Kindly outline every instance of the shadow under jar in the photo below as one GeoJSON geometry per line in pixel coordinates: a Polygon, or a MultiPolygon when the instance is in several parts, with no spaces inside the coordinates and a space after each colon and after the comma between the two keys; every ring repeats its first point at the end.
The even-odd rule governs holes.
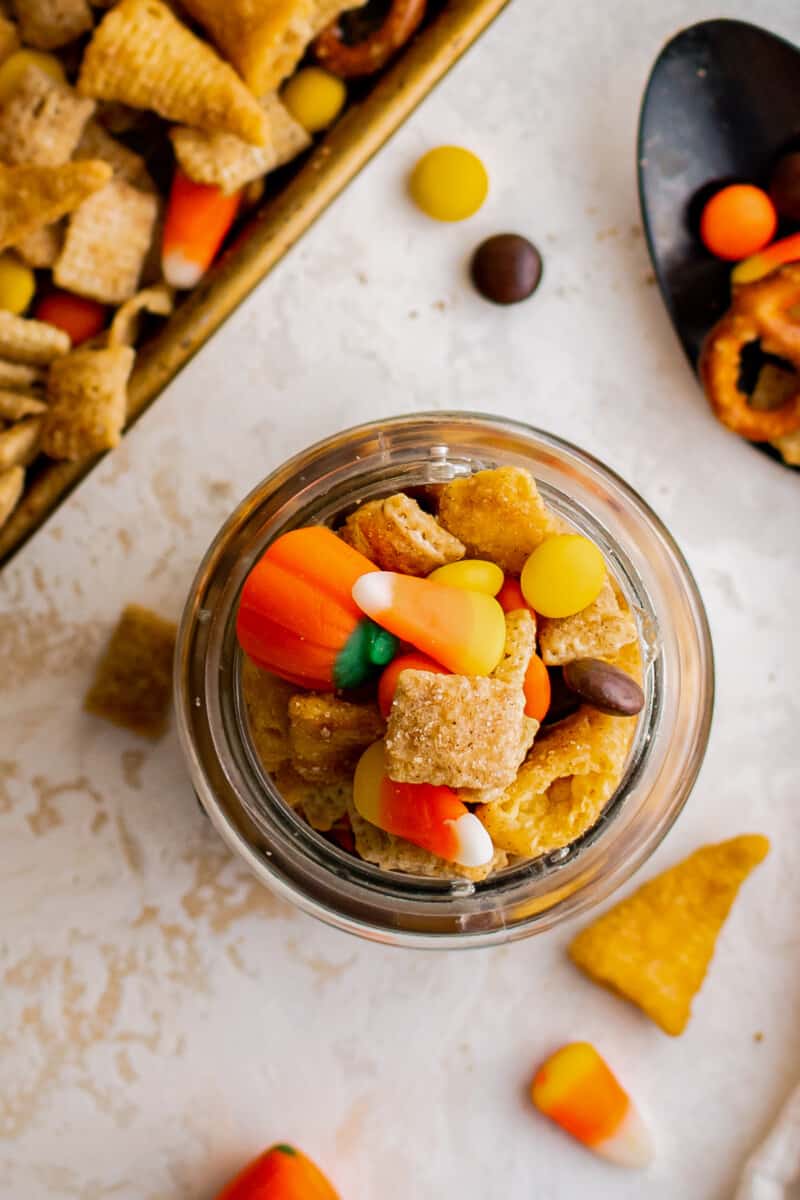
{"type": "Polygon", "coordinates": [[[626,880],[654,851],[679,815],[690,793],[705,753],[713,706],[713,656],[705,612],[692,574],[666,528],[636,493],[598,461],[564,441],[518,422],[479,415],[443,412],[401,417],[348,430],[305,450],[269,476],[236,509],[210,546],[190,590],[177,637],[175,682],[179,736],[199,801],[224,840],[265,885],[306,911],[342,929],[389,945],[450,948],[497,944],[541,932],[597,904],[626,880]],[[426,878],[385,871],[347,853],[318,833],[284,803],[274,783],[261,766],[250,737],[241,687],[242,655],[234,635],[238,599],[247,574],[271,541],[289,529],[313,523],[335,524],[361,501],[503,465],[529,469],[549,507],[599,546],[639,623],[646,698],[621,782],[598,822],[570,846],[503,870],[481,883],[426,878]]]}

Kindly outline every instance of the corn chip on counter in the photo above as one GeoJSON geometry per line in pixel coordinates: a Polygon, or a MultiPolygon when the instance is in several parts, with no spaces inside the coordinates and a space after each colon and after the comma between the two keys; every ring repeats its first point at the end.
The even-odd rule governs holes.
{"type": "MultiPolygon", "coordinates": [[[[0,978],[0,1199],[211,1200],[246,1161],[272,1142],[300,1145],[348,1200],[446,1196],[702,1200],[733,1194],[743,1163],[789,1091],[800,1069],[798,941],[796,690],[796,478],[725,432],[702,405],[654,289],[635,201],[633,147],[640,90],[657,49],[675,29],[706,14],[682,0],[657,13],[615,0],[603,12],[546,10],[517,0],[110,454],[0,573],[0,978]],[[96,719],[81,706],[122,609],[136,604],[174,622],[203,552],[229,511],[268,473],[311,442],[361,421],[454,406],[525,420],[579,444],[623,476],[656,509],[686,554],[709,612],[717,665],[716,714],[704,767],[683,815],[658,851],[616,900],[707,846],[746,834],[766,834],[773,848],[740,890],[684,1033],[671,1013],[653,1022],[578,971],[567,950],[601,974],[593,948],[576,938],[591,917],[511,946],[468,953],[397,950],[355,939],[315,922],[265,890],[227,850],[195,802],[171,721],[155,743],[96,719]],[[528,1098],[535,1070],[562,1044],[591,1042],[630,1094],[651,1132],[656,1156],[644,1175],[600,1162],[539,1116],[528,1098]],[[442,143],[470,147],[486,166],[491,186],[482,208],[467,221],[437,225],[412,206],[404,186],[415,162],[442,143]],[[487,238],[508,229],[533,240],[545,265],[536,295],[511,309],[488,304],[468,284],[470,253],[487,238]]],[[[21,337],[13,314],[0,314],[0,356],[17,369],[0,378],[0,439],[13,429],[16,468],[40,445],[43,404],[48,406],[47,454],[82,454],[88,440],[113,441],[138,320],[157,321],[172,301],[170,289],[140,273],[141,247],[97,277],[103,298],[87,297],[85,349],[65,347],[54,322],[17,363],[6,351],[21,337]],[[102,355],[102,423],[55,419],[102,355]],[[105,309],[102,346],[91,324],[94,303],[105,309]],[[41,398],[43,370],[60,396],[41,398]]],[[[60,258],[64,292],[82,271],[74,208],[115,198],[141,229],[160,218],[136,157],[110,162],[110,148],[88,116],[59,167],[22,163],[13,170],[59,173],[51,210],[73,242],[34,246],[29,253],[60,258]]],[[[268,108],[250,104],[225,74],[237,130],[198,132],[197,91],[184,92],[171,137],[182,163],[202,173],[210,139],[255,137],[268,108]]],[[[790,3],[734,2],[729,11],[798,40],[800,25],[790,3]]],[[[29,5],[58,9],[76,37],[110,8],[29,5]]],[[[166,688],[169,633],[157,624],[153,687],[166,688]]],[[[238,188],[262,151],[254,142],[230,164],[238,188]]],[[[144,699],[136,712],[143,732],[161,732],[144,699]]],[[[299,729],[317,722],[312,696],[295,713],[299,729]]],[[[90,100],[79,86],[69,100],[74,124],[90,100]]],[[[205,29],[204,2],[193,0],[191,30],[205,29]]],[[[238,79],[267,66],[237,62],[238,79]]],[[[26,86],[52,91],[33,70],[26,86]]]]}

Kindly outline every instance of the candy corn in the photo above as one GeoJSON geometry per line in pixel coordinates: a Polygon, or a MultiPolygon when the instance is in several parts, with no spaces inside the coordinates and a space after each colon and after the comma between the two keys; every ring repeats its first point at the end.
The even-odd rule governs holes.
{"type": "Polygon", "coordinates": [[[253,1161],[218,1195],[217,1200],[339,1200],[339,1195],[313,1162],[295,1148],[287,1144],[279,1144],[268,1150],[253,1161]]]}
{"type": "Polygon", "coordinates": [[[162,242],[162,268],[165,280],[174,288],[189,289],[196,285],[210,266],[233,222],[239,207],[240,192],[228,196],[219,187],[194,183],[176,166],[167,209],[162,242]]]}
{"type": "Polygon", "coordinates": [[[501,568],[491,561],[475,559],[462,559],[458,561],[446,564],[434,570],[427,578],[439,583],[468,590],[481,592],[495,597],[503,585],[504,577],[501,568]]]}
{"type": "Polygon", "coordinates": [[[401,783],[390,780],[386,774],[384,743],[380,741],[372,745],[362,756],[355,771],[353,796],[356,809],[364,819],[386,831],[424,848],[444,859],[468,867],[478,867],[490,861],[494,850],[489,834],[475,815],[468,810],[451,789],[439,785],[401,783]]]}
{"type": "Polygon", "coordinates": [[[384,670],[379,681],[377,698],[379,708],[383,717],[388,719],[397,685],[397,678],[403,670],[420,670],[434,673],[447,674],[447,670],[430,658],[422,654],[416,653],[411,653],[396,657],[384,670]]]}
{"type": "Polygon", "coordinates": [[[316,689],[356,687],[392,659],[397,649],[395,637],[363,617],[352,598],[353,585],[363,573],[378,573],[372,563],[324,526],[311,526],[286,533],[273,542],[249,574],[242,591],[237,621],[237,638],[242,649],[258,665],[301,687],[316,689]]]}
{"type": "Polygon", "coordinates": [[[503,611],[495,599],[485,594],[393,572],[373,572],[358,578],[353,589],[353,598],[360,609],[380,625],[455,673],[469,675],[489,675],[501,660],[505,642],[505,621],[503,611]]]}
{"type": "Polygon", "coordinates": [[[564,1046],[545,1061],[536,1074],[531,1087],[531,1095],[534,1105],[571,1135],[599,1155],[619,1165],[630,1167],[645,1167],[653,1158],[653,1148],[649,1134],[632,1102],[604,1060],[590,1043],[578,1042],[564,1046]]]}
{"type": "Polygon", "coordinates": [[[733,269],[731,275],[731,282],[734,286],[754,282],[785,264],[800,260],[800,232],[774,242],[755,254],[740,261],[733,269]]]}

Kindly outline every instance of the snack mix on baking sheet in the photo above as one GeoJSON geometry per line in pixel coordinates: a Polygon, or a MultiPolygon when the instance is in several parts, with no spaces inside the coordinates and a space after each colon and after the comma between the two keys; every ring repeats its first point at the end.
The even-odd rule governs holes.
{"type": "Polygon", "coordinates": [[[700,377],[713,413],[724,425],[748,440],[771,443],[788,465],[800,465],[800,233],[795,231],[800,217],[797,152],[783,155],[773,167],[767,190],[748,184],[727,185],[716,192],[706,201],[700,217],[699,236],[707,251],[732,264],[730,307],[706,335],[699,361],[700,377]]]}
{"type": "Polygon", "coordinates": [[[253,747],[287,804],[342,846],[350,834],[356,855],[387,870],[480,881],[516,860],[536,857],[567,846],[596,824],[621,781],[644,699],[637,623],[596,546],[584,536],[568,532],[543,502],[531,474],[517,467],[501,467],[450,482],[425,499],[430,511],[404,493],[368,501],[349,514],[335,531],[323,526],[302,527],[277,537],[252,569],[244,585],[237,617],[237,637],[244,654],[241,682],[253,747]],[[572,704],[554,706],[557,687],[572,696],[572,704]]]}
{"type": "Polygon", "coordinates": [[[384,66],[414,32],[425,14],[426,0],[394,0],[381,26],[340,30],[340,18],[366,0],[285,0],[260,7],[249,0],[129,0],[92,5],[86,0],[13,0],[0,6],[0,527],[22,503],[35,459],[82,461],[117,445],[126,422],[127,392],[142,315],[162,320],[173,310],[174,290],[194,287],[211,265],[236,222],[260,196],[265,176],[306,151],[314,134],[332,124],[347,101],[347,78],[372,74],[384,66]]]}

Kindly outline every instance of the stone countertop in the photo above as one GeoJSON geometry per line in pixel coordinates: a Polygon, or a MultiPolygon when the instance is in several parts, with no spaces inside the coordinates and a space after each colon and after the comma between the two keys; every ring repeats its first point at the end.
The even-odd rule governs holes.
{"type": "MultiPolygon", "coordinates": [[[[210,1200],[229,1174],[265,1143],[295,1140],[330,1171],[345,1200],[458,1199],[728,1200],[745,1155],[800,1072],[798,805],[798,479],[726,432],[710,416],[665,317],[642,239],[635,188],[634,140],[639,99],[653,57],[671,32],[719,9],[709,2],[561,4],[516,0],[471,53],[0,576],[0,1197],[4,1200],[210,1200]],[[640,880],[704,842],[749,830],[769,833],[774,849],[735,905],[687,1034],[675,1041],[576,973],[563,954],[571,928],[495,951],[408,953],[359,942],[293,911],[261,889],[229,856],[196,807],[173,733],[153,748],[82,713],[80,705],[95,659],[123,605],[133,599],[176,618],[201,553],[234,503],[278,463],[311,441],[362,419],[441,406],[518,416],[578,442],[623,474],[660,513],[686,552],[707,602],[719,666],[716,717],[705,766],[685,813],[640,880]],[[560,1041],[594,1040],[651,1117],[661,1153],[646,1178],[603,1165],[533,1113],[524,1095],[533,1065],[560,1041]],[[406,200],[402,181],[421,151],[442,141],[468,144],[486,160],[493,181],[489,202],[471,222],[445,228],[419,215],[406,200]],[[465,281],[469,252],[487,234],[508,229],[531,235],[545,254],[545,280],[532,302],[508,311],[485,305],[465,281]]],[[[727,11],[800,39],[794,0],[729,0],[727,11]]]]}

